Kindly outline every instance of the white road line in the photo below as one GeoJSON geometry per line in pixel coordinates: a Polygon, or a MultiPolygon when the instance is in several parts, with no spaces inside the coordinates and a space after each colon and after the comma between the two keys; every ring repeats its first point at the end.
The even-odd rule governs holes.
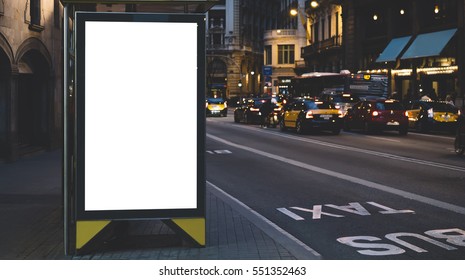
{"type": "Polygon", "coordinates": [[[388,186],[355,177],[341,173],[322,168],[280,156],[256,149],[246,146],[234,143],[216,136],[207,133],[207,137],[208,137],[214,140],[233,147],[244,150],[269,158],[315,172],[347,181],[392,194],[400,196],[404,198],[420,202],[460,214],[465,215],[465,208],[452,204],[427,197],[404,191],[388,186]]]}
{"type": "Polygon", "coordinates": [[[282,245],[294,255],[300,259],[321,259],[321,255],[313,249],[277,225],[242,202],[221,189],[207,180],[206,182],[215,194],[235,205],[235,209],[241,213],[255,225],[269,235],[269,236],[282,245]]]}
{"type": "MultiPolygon", "coordinates": [[[[440,163],[418,159],[401,156],[380,152],[347,146],[332,143],[301,137],[285,134],[269,131],[263,131],[263,133],[268,133],[280,137],[282,137],[299,141],[314,144],[328,147],[338,149],[355,152],[386,158],[423,165],[432,167],[441,168],[461,172],[465,172],[465,168],[457,166],[440,163]]],[[[253,129],[256,130],[262,130],[260,129],[253,129]]]]}
{"type": "Polygon", "coordinates": [[[370,138],[380,140],[391,142],[393,142],[400,143],[401,141],[399,140],[382,137],[368,136],[365,137],[370,138]]]}

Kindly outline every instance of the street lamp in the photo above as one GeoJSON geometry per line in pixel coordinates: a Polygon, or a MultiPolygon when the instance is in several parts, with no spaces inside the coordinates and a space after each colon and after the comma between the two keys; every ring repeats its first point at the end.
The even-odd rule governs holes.
{"type": "Polygon", "coordinates": [[[319,2],[314,0],[310,2],[310,6],[313,8],[317,8],[319,6],[319,2]]]}
{"type": "MultiPolygon", "coordinates": [[[[309,40],[310,36],[309,31],[307,27],[307,21],[308,15],[307,15],[304,7],[299,7],[299,2],[301,1],[295,1],[291,4],[289,14],[293,17],[297,17],[300,19],[302,27],[305,29],[306,39],[309,40]]],[[[319,2],[314,0],[310,2],[310,6],[313,8],[317,8],[319,6],[319,2]]],[[[299,29],[301,28],[296,28],[299,29]]]]}

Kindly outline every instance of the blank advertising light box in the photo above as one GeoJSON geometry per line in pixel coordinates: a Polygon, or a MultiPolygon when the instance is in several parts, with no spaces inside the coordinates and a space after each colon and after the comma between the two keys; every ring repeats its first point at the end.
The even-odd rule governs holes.
{"type": "Polygon", "coordinates": [[[145,14],[87,13],[76,13],[76,61],[78,168],[77,200],[78,216],[85,218],[148,218],[198,216],[204,211],[204,168],[203,164],[204,130],[204,35],[203,16],[145,14]]]}

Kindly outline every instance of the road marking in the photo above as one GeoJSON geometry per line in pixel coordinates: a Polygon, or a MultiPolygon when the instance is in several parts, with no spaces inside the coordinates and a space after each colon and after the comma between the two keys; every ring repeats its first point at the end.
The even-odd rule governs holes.
{"type": "Polygon", "coordinates": [[[367,136],[365,137],[369,138],[385,141],[398,143],[402,142],[399,140],[393,139],[382,137],[371,136],[367,136]]]}
{"type": "MultiPolygon", "coordinates": [[[[432,244],[449,251],[459,249],[450,245],[455,245],[459,247],[465,247],[465,231],[458,228],[453,228],[449,229],[443,229],[431,230],[424,232],[425,236],[417,233],[401,232],[386,234],[384,237],[389,240],[417,253],[425,253],[429,251],[400,239],[399,237],[407,237],[411,240],[413,238],[419,239],[425,242],[432,244]],[[431,238],[444,239],[447,244],[431,238]]],[[[351,236],[347,237],[341,237],[336,240],[345,245],[364,250],[357,250],[357,252],[363,255],[374,256],[398,255],[407,252],[404,249],[395,245],[384,243],[375,243],[372,241],[382,241],[382,239],[375,236],[351,236]],[[368,242],[357,242],[359,241],[370,241],[368,242]]]]}
{"type": "Polygon", "coordinates": [[[321,255],[313,249],[274,223],[254,210],[252,209],[242,202],[221,189],[209,181],[205,181],[210,188],[218,197],[230,205],[230,206],[235,205],[235,209],[245,216],[251,222],[256,226],[268,234],[272,238],[288,250],[299,259],[321,259],[321,255]]]}
{"type": "MultiPolygon", "coordinates": [[[[368,216],[372,215],[367,209],[357,202],[352,202],[345,205],[324,204],[325,207],[329,207],[335,209],[345,212],[362,216],[368,216]]],[[[312,209],[305,208],[301,207],[290,207],[291,209],[305,212],[312,213],[312,220],[321,219],[322,215],[339,218],[347,216],[324,212],[322,210],[323,205],[313,205],[312,209]]],[[[366,202],[366,203],[383,210],[378,212],[384,215],[387,214],[415,214],[415,211],[407,209],[398,210],[380,204],[375,202],[366,202]]],[[[305,218],[291,211],[284,207],[280,207],[282,208],[277,208],[278,211],[297,221],[305,220],[305,218]]]]}
{"type": "Polygon", "coordinates": [[[207,150],[206,153],[213,154],[231,154],[232,152],[228,150],[216,150],[210,151],[212,150],[207,150]]]}
{"type": "Polygon", "coordinates": [[[289,164],[311,171],[333,177],[381,191],[399,196],[433,206],[450,211],[460,214],[465,215],[465,208],[460,206],[441,201],[431,198],[404,191],[388,186],[366,180],[341,173],[322,168],[280,156],[256,149],[246,146],[234,143],[216,136],[207,133],[206,136],[214,140],[233,147],[244,150],[269,158],[289,164]]]}
{"type": "Polygon", "coordinates": [[[258,131],[259,130],[264,133],[268,133],[276,136],[295,140],[327,147],[344,150],[354,152],[362,153],[385,158],[418,164],[433,167],[446,169],[454,171],[465,172],[465,168],[457,166],[440,163],[434,162],[418,159],[401,156],[380,152],[347,146],[331,143],[321,141],[313,139],[306,138],[290,135],[270,131],[266,131],[258,129],[253,129],[258,131]]]}

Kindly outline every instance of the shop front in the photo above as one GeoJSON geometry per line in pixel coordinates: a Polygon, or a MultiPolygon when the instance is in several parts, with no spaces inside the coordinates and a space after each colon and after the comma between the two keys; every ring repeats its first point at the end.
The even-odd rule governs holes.
{"type": "Polygon", "coordinates": [[[450,95],[458,106],[463,106],[463,97],[459,85],[459,70],[457,56],[457,29],[453,28],[434,32],[420,34],[413,36],[408,36],[392,39],[378,58],[376,62],[385,67],[390,74],[391,90],[392,96],[397,99],[407,102],[420,98],[427,94],[431,99],[444,100],[450,95]]]}

